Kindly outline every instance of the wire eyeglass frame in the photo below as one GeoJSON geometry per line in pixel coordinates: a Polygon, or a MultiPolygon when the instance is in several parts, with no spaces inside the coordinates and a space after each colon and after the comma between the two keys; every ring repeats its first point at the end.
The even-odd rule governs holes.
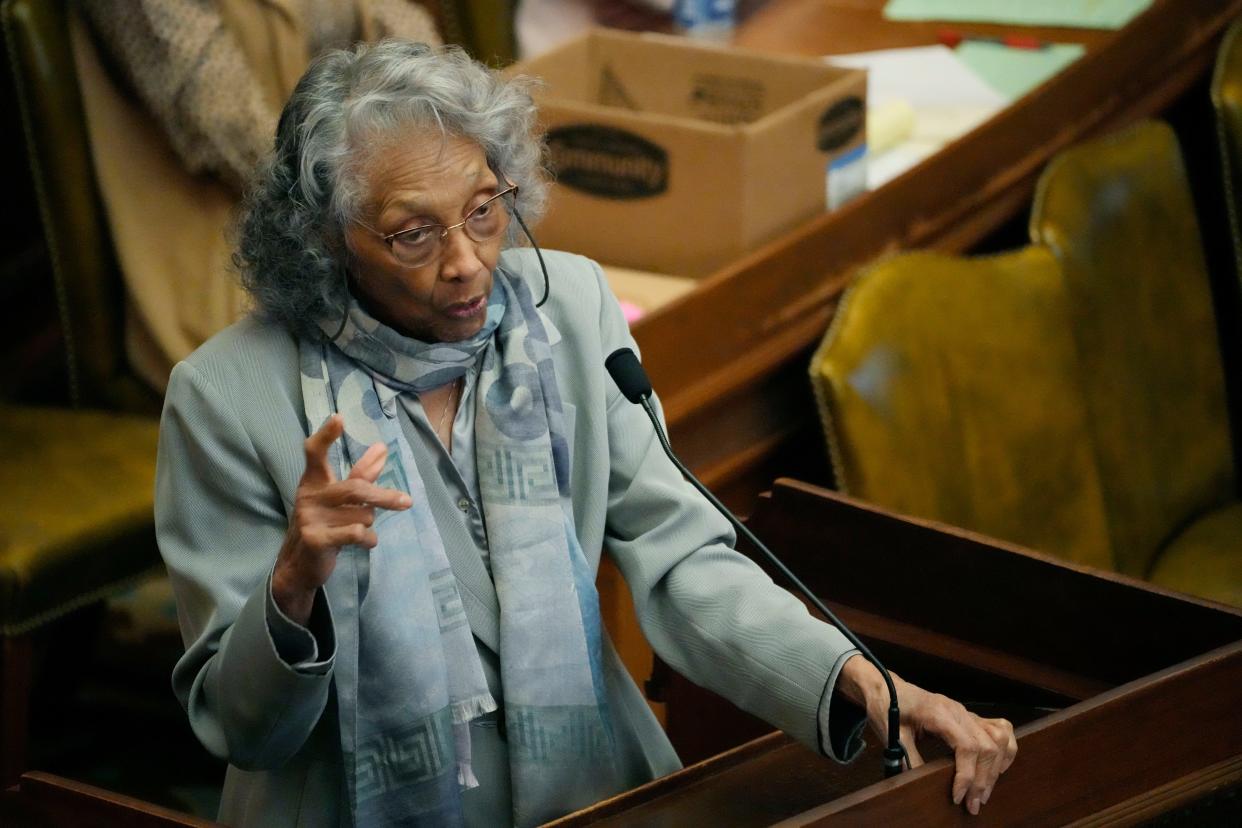
{"type": "Polygon", "coordinates": [[[409,228],[380,237],[389,247],[392,254],[397,261],[408,267],[423,267],[437,262],[443,254],[444,242],[450,231],[460,228],[465,235],[476,243],[485,243],[503,234],[509,225],[508,216],[516,213],[516,198],[519,185],[509,184],[506,188],[498,192],[469,211],[460,222],[450,225],[431,223],[409,228]],[[435,232],[434,247],[423,256],[412,258],[401,255],[399,242],[405,237],[418,233],[427,231],[435,232]],[[480,211],[497,204],[504,212],[506,220],[499,222],[495,231],[481,236],[472,231],[470,223],[480,211]],[[512,196],[511,202],[505,202],[504,196],[512,196]]]}

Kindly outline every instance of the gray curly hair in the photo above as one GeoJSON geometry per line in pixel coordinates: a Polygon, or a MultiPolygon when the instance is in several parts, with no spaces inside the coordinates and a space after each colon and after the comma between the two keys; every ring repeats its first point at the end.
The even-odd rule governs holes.
{"type": "MultiPolygon", "coordinates": [[[[547,193],[541,136],[535,131],[536,110],[529,91],[534,82],[528,78],[506,79],[468,57],[461,49],[389,40],[328,52],[317,58],[300,80],[280,116],[273,152],[263,163],[242,204],[233,259],[245,288],[254,298],[260,311],[301,336],[323,337],[317,321],[341,317],[347,304],[345,227],[357,219],[366,195],[362,169],[368,146],[380,146],[411,129],[430,128],[477,142],[493,169],[518,186],[517,208],[529,224],[541,217],[547,193]]],[[[512,222],[505,244],[515,244],[517,222],[512,222]]]]}

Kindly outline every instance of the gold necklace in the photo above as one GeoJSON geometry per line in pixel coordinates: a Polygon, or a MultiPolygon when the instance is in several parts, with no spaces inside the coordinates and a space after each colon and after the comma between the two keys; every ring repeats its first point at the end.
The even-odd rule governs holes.
{"type": "MultiPolygon", "coordinates": [[[[454,381],[453,386],[450,390],[450,394],[444,406],[439,419],[436,430],[437,435],[442,435],[444,426],[449,410],[453,407],[455,399],[461,384],[461,377],[454,381]]],[[[447,446],[452,441],[446,441],[447,446]]]]}

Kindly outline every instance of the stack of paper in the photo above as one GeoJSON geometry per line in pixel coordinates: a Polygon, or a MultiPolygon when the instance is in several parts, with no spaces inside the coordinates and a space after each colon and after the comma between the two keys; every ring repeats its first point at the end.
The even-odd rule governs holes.
{"type": "Polygon", "coordinates": [[[871,159],[868,172],[868,188],[875,189],[918,163],[947,144],[989,119],[1009,102],[1007,98],[991,87],[960,61],[951,48],[936,46],[885,50],[828,57],[829,62],[868,70],[868,106],[877,112],[893,102],[905,102],[915,111],[913,129],[906,140],[887,152],[871,159]]]}
{"type": "Polygon", "coordinates": [[[1114,29],[1120,28],[1151,5],[1152,0],[890,0],[884,11],[885,18],[896,20],[925,20],[981,22],[1014,25],[1114,29]]]}
{"type": "Polygon", "coordinates": [[[990,42],[965,41],[956,49],[957,57],[991,86],[1011,101],[1021,97],[1056,74],[1085,53],[1085,47],[1079,44],[1051,44],[1039,49],[1021,49],[990,42]]]}

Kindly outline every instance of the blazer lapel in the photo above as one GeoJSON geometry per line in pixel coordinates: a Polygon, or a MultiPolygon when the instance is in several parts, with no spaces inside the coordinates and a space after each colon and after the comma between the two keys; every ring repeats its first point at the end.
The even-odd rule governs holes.
{"type": "Polygon", "coordinates": [[[473,547],[463,544],[445,543],[446,555],[456,578],[465,611],[473,634],[494,652],[499,653],[499,605],[494,584],[480,556],[473,547]]]}

